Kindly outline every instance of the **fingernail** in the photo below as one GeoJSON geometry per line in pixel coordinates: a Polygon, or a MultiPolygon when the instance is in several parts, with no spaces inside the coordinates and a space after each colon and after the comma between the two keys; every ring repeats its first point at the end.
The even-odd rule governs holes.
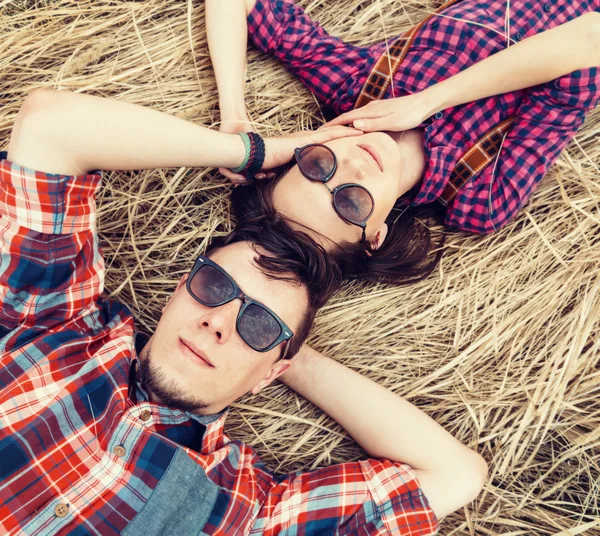
{"type": "Polygon", "coordinates": [[[365,126],[365,122],[359,120],[354,122],[354,127],[360,129],[364,128],[365,126]]]}

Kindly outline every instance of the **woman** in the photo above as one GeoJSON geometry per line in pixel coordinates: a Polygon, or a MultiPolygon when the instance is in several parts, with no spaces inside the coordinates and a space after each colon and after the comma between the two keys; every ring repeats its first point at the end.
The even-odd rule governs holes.
{"type": "MultiPolygon", "coordinates": [[[[243,96],[246,32],[260,49],[277,57],[309,87],[322,105],[340,115],[331,124],[351,124],[365,132],[364,136],[330,142],[324,147],[296,151],[296,164],[281,174],[276,183],[248,189],[245,211],[276,211],[295,232],[306,232],[334,253],[349,275],[394,282],[408,282],[424,278],[438,262],[441,249],[432,246],[429,229],[419,222],[440,212],[447,228],[479,233],[497,231],[514,217],[598,101],[600,80],[596,66],[600,64],[600,2],[596,0],[542,4],[520,0],[513,2],[450,1],[398,44],[410,43],[398,69],[379,90],[381,100],[372,100],[372,86],[379,84],[374,68],[386,68],[386,42],[360,48],[330,36],[289,0],[238,0],[222,5],[216,0],[206,1],[209,45],[217,79],[223,132],[249,130],[243,96]],[[472,169],[463,157],[480,139],[486,158],[472,169]],[[367,106],[351,110],[369,100],[367,106]]],[[[239,174],[223,171],[234,183],[245,180],[239,174]]]]}

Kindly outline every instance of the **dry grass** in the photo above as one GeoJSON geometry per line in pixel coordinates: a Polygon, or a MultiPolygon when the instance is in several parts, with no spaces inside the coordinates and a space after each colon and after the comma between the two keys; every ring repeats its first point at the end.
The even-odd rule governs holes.
{"type": "MultiPolygon", "coordinates": [[[[425,282],[410,288],[350,285],[320,314],[312,342],[317,348],[412,400],[485,456],[491,466],[491,478],[479,500],[443,522],[442,534],[513,535],[600,535],[600,367],[600,148],[598,141],[600,114],[594,113],[516,220],[503,231],[490,237],[451,236],[440,270],[425,282]]],[[[118,0],[0,0],[0,93],[0,146],[5,146],[16,111],[27,91],[36,87],[54,87],[112,97],[152,107],[204,124],[217,124],[216,91],[206,45],[202,3],[156,0],[125,2],[118,0]]],[[[210,238],[230,229],[226,181],[212,170],[175,170],[108,174],[99,200],[101,237],[108,265],[107,286],[112,295],[130,305],[144,327],[152,329],[168,294],[210,238]]],[[[279,385],[236,406],[230,414],[229,434],[255,444],[271,467],[283,471],[358,458],[362,453],[339,428],[306,401],[279,385]]],[[[248,102],[250,113],[263,132],[290,131],[319,122],[320,114],[313,98],[275,62],[253,50],[250,55],[248,102]]],[[[361,43],[392,36],[422,18],[438,2],[420,1],[313,0],[308,8],[329,30],[361,43]]]]}

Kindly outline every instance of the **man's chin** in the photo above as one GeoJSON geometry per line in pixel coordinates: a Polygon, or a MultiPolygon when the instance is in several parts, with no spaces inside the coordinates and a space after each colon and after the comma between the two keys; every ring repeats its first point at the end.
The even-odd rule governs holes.
{"type": "Polygon", "coordinates": [[[183,388],[175,378],[169,376],[167,372],[160,366],[153,362],[151,352],[148,351],[144,358],[140,360],[140,373],[141,383],[148,393],[151,401],[172,408],[195,413],[205,411],[210,405],[198,398],[187,393],[185,388],[183,388]]]}

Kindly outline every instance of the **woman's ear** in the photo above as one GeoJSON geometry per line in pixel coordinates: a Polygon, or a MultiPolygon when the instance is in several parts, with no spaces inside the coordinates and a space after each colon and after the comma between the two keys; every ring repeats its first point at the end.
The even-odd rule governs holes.
{"type": "Polygon", "coordinates": [[[380,248],[388,234],[388,227],[386,223],[383,223],[382,225],[375,234],[369,241],[372,250],[376,250],[380,248]]]}

